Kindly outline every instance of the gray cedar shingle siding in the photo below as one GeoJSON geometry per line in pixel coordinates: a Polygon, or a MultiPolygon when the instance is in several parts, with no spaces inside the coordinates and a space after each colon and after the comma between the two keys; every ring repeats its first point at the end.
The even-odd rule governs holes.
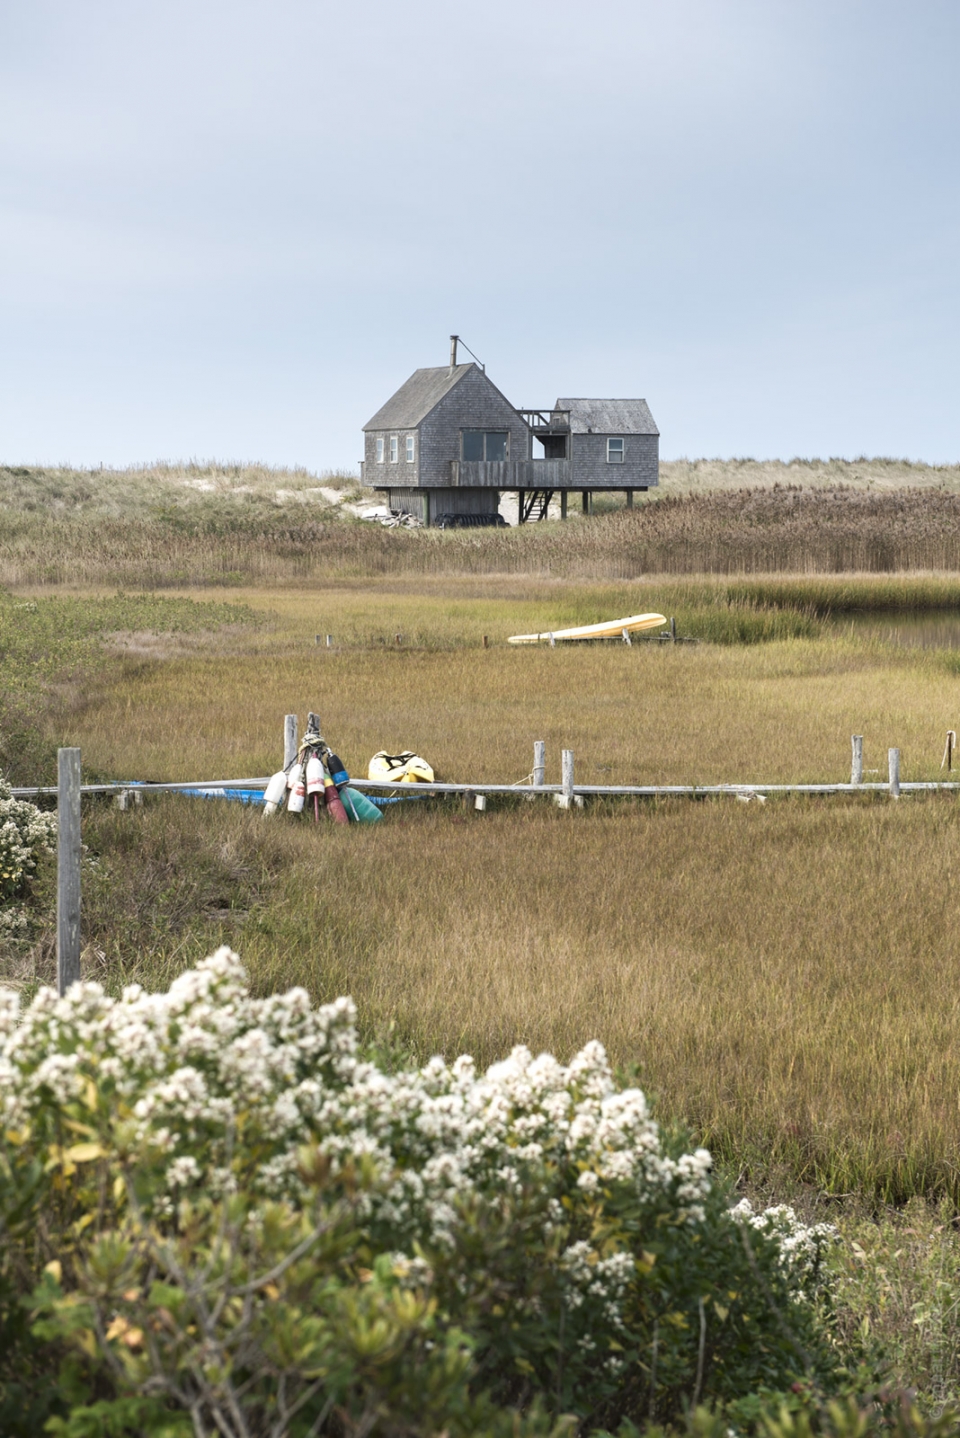
{"type": "Polygon", "coordinates": [[[508,457],[526,459],[529,454],[529,429],[512,406],[475,363],[454,368],[418,369],[365,426],[364,481],[374,487],[404,488],[415,487],[449,488],[451,484],[451,461],[461,458],[460,433],[461,429],[506,430],[509,434],[508,457]],[[409,465],[405,458],[406,435],[415,434],[415,462],[409,465]],[[398,436],[398,462],[389,462],[390,436],[398,436]],[[384,439],[385,463],[376,463],[376,438],[384,439]]]}
{"type": "Polygon", "coordinates": [[[609,399],[559,398],[555,409],[570,411],[571,489],[649,488],[657,486],[659,475],[659,432],[645,399],[609,399]],[[622,463],[609,463],[607,456],[607,440],[611,437],[624,439],[624,458],[622,463]]]}
{"type": "Polygon", "coordinates": [[[476,364],[417,370],[365,426],[363,482],[390,493],[390,505],[427,517],[426,490],[433,491],[428,509],[431,522],[440,513],[495,513],[499,488],[567,488],[571,490],[646,489],[658,485],[659,431],[644,399],[558,398],[555,410],[569,412],[568,459],[533,461],[531,457],[531,432],[523,418],[476,364]],[[451,465],[461,457],[461,431],[468,429],[508,431],[507,463],[481,462],[451,465]],[[607,438],[624,440],[624,462],[608,461],[607,438]],[[398,438],[398,461],[389,461],[390,437],[398,438]],[[406,437],[414,437],[414,462],[406,462],[406,437]],[[384,441],[384,463],[376,462],[376,439],[384,441]]]}
{"type": "Polygon", "coordinates": [[[448,392],[421,424],[421,485],[449,487],[451,483],[450,460],[459,459],[461,454],[460,435],[462,429],[477,429],[509,432],[508,459],[526,459],[529,455],[529,429],[514,408],[478,367],[471,364],[461,381],[448,392]]]}

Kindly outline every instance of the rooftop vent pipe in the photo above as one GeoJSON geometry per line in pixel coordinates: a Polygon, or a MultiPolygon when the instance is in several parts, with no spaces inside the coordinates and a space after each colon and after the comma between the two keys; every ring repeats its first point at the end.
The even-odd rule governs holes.
{"type": "Polygon", "coordinates": [[[455,334],[450,336],[451,347],[450,350],[450,366],[451,370],[455,368],[457,364],[457,349],[459,336],[455,334]]]}

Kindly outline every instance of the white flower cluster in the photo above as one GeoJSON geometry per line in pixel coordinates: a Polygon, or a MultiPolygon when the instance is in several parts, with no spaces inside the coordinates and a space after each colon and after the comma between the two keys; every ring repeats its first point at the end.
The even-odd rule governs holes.
{"type": "Polygon", "coordinates": [[[31,804],[13,798],[8,785],[0,775],[0,938],[20,938],[27,929],[27,912],[17,901],[26,883],[35,871],[38,857],[41,853],[53,853],[58,825],[55,814],[43,812],[31,804]]]}
{"type": "Polygon", "coordinates": [[[52,853],[56,842],[57,823],[55,814],[43,812],[30,803],[13,798],[5,781],[0,775],[0,893],[16,888],[35,871],[37,856],[41,853],[52,853]]]}
{"type": "Polygon", "coordinates": [[[834,1225],[826,1223],[805,1226],[791,1206],[779,1205],[757,1213],[749,1199],[743,1199],[729,1211],[733,1219],[775,1240],[780,1252],[780,1263],[791,1282],[791,1287],[797,1297],[815,1291],[826,1279],[824,1260],[829,1247],[838,1241],[838,1231],[834,1225]]]}
{"type": "MultiPolygon", "coordinates": [[[[390,1074],[359,1058],[354,1006],[346,997],[314,1009],[302,988],[257,1001],[248,994],[244,971],[236,955],[224,948],[175,981],[167,994],[147,994],[135,985],[113,1000],[96,983],[76,984],[64,998],[44,988],[20,1017],[14,995],[0,991],[0,1128],[34,1127],[42,1111],[80,1099],[92,1080],[119,1113],[114,1141],[162,1155],[168,1196],[175,1198],[194,1184],[221,1193],[231,1182],[229,1155],[235,1129],[254,1136],[262,1159],[250,1181],[264,1197],[298,1197],[302,1192],[298,1150],[314,1141],[337,1169],[368,1156],[380,1177],[368,1198],[370,1219],[385,1223],[405,1248],[411,1241],[450,1242],[458,1197],[470,1193],[511,1194],[546,1163],[557,1176],[556,1194],[624,1182],[669,1211],[677,1222],[698,1222],[709,1185],[709,1156],[704,1149],[674,1160],[661,1151],[659,1134],[639,1089],[617,1090],[603,1046],[591,1042],[567,1065],[521,1047],[480,1075],[469,1057],[390,1074]]],[[[560,1220],[559,1201],[550,1208],[560,1220]]]]}
{"type": "MultiPolygon", "coordinates": [[[[671,1159],[639,1089],[618,1090],[601,1044],[589,1043],[567,1066],[521,1047],[481,1074],[466,1055],[449,1064],[436,1057],[421,1069],[388,1073],[360,1057],[353,1002],[345,997],[315,1009],[302,988],[260,1000],[250,997],[240,959],[224,947],[156,995],[133,985],[114,1000],[96,984],[75,984],[64,998],[44,988],[21,1014],[16,993],[0,988],[0,1128],[40,1146],[63,1143],[64,1105],[81,1105],[84,1126],[95,1121],[102,1146],[140,1158],[161,1174],[161,1188],[141,1201],[161,1221],[191,1192],[227,1195],[241,1182],[255,1199],[304,1198],[304,1147],[315,1146],[337,1174],[368,1159],[377,1177],[361,1194],[362,1215],[402,1287],[430,1286],[434,1276],[418,1245],[439,1255],[456,1244],[459,1204],[538,1196],[545,1237],[555,1236],[560,1252],[557,1268],[575,1347],[615,1377],[623,1362],[620,1342],[639,1261],[627,1242],[588,1242],[569,1227],[575,1208],[590,1232],[611,1192],[649,1213],[654,1230],[673,1223],[682,1234],[704,1222],[711,1158],[704,1148],[671,1159]]],[[[820,1283],[822,1254],[834,1231],[824,1224],[806,1228],[787,1207],[756,1213],[746,1200],[729,1212],[732,1223],[747,1223],[777,1243],[785,1277],[799,1299],[820,1283]]]]}

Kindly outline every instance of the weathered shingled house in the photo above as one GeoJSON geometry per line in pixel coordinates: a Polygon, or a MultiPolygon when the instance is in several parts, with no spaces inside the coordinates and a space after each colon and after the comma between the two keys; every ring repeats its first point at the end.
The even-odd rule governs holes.
{"type": "Polygon", "coordinates": [[[622,491],[631,504],[633,492],[657,486],[659,432],[644,399],[559,399],[551,410],[516,410],[476,363],[457,364],[457,337],[452,337],[450,366],[417,370],[364,427],[363,483],[385,492],[390,508],[413,513],[425,523],[495,523],[501,492],[518,492],[520,522],[544,517],[552,495],[557,494],[565,517],[569,492],[579,492],[586,513],[593,492],[622,491]]]}

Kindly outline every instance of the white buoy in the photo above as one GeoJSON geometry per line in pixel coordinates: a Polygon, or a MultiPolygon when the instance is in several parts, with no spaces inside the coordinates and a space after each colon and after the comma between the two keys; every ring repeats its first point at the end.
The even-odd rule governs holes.
{"type": "Polygon", "coordinates": [[[322,793],[324,789],[324,767],[322,762],[316,754],[311,753],[306,765],[306,792],[308,796],[317,793],[322,793]]]}
{"type": "Polygon", "coordinates": [[[296,765],[294,782],[291,788],[287,805],[287,812],[298,814],[304,810],[306,791],[305,776],[306,764],[296,765]]]}
{"type": "Polygon", "coordinates": [[[287,784],[287,776],[285,770],[279,770],[272,776],[266,788],[264,796],[264,816],[273,815],[277,810],[286,790],[287,784]]]}

